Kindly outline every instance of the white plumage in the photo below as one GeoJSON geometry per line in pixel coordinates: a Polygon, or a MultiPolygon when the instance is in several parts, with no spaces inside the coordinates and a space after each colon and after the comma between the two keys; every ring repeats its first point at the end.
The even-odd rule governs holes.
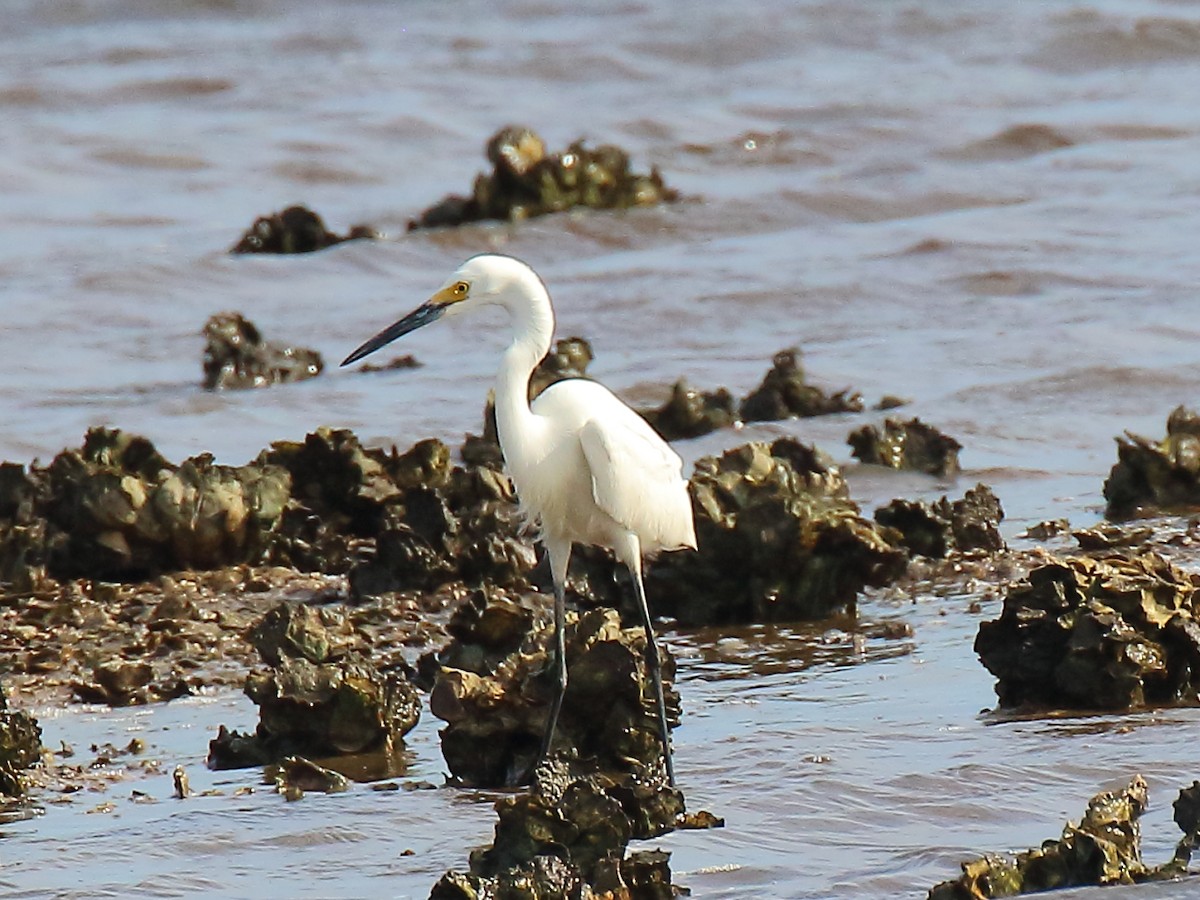
{"type": "Polygon", "coordinates": [[[582,379],[563,380],[547,388],[531,405],[528,401],[529,377],[551,347],[555,321],[547,290],[531,267],[512,257],[486,253],[467,260],[425,304],[363,344],[342,363],[352,363],[402,335],[438,319],[448,311],[487,304],[504,306],[512,321],[514,340],[505,352],[496,383],[497,430],[506,465],[525,513],[537,523],[549,557],[555,589],[556,663],[559,687],[547,721],[541,755],[549,753],[567,679],[563,638],[564,588],[573,543],[607,546],[631,572],[647,638],[647,660],[653,682],[667,774],[674,781],[661,678],[661,667],[644,592],[641,570],[643,556],[662,550],[696,546],[693,516],[681,459],[639,416],[602,385],[582,379]]]}

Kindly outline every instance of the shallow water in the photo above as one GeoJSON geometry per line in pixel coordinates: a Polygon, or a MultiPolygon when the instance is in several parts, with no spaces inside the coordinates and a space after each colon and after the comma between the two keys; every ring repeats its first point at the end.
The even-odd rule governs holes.
{"type": "MultiPolygon", "coordinates": [[[[369,376],[336,371],[311,382],[265,391],[212,395],[199,390],[202,323],[215,311],[239,309],[273,339],[317,347],[331,362],[429,294],[464,255],[495,247],[533,262],[555,294],[561,334],[584,333],[598,352],[593,372],[633,401],[657,401],[674,378],[748,392],[779,348],[797,343],[819,384],[914,398],[906,409],[962,440],[965,475],[956,483],[851,469],[853,492],[867,508],[896,496],[935,496],[986,480],[1004,500],[1009,535],[1048,516],[1095,521],[1117,433],[1160,434],[1169,409],[1194,399],[1199,370],[1194,295],[1200,276],[1200,108],[1195,104],[1200,18],[1190,4],[1121,0],[1072,4],[754,2],[737,7],[626,2],[585,10],[554,0],[506,5],[363,2],[316,6],[273,0],[82,0],[53,4],[14,0],[0,32],[0,278],[4,326],[0,334],[0,459],[45,461],[98,423],[143,433],[173,460],[207,450],[234,464],[325,423],[400,446],[433,434],[455,441],[478,422],[504,331],[501,322],[455,322],[404,339],[424,368],[369,376]],[[673,207],[404,236],[405,220],[481,171],[484,139],[505,122],[530,124],[555,148],[580,135],[621,144],[693,199],[673,207]],[[386,228],[396,239],[291,258],[233,258],[224,253],[257,214],[307,202],[338,232],[361,220],[386,228]]],[[[848,666],[845,653],[814,654],[811,633],[673,634],[688,715],[678,735],[679,771],[691,804],[726,816],[727,829],[665,837],[678,878],[699,896],[850,897],[916,893],[954,872],[965,853],[1033,845],[1081,813],[1089,795],[1142,770],[1152,785],[1146,855],[1161,860],[1174,839],[1168,800],[1195,777],[1193,710],[996,724],[978,714],[993,703],[990,678],[969,649],[978,620],[960,600],[920,598],[911,607],[865,602],[862,616],[912,622],[912,653],[890,641],[848,666]]],[[[15,896],[246,895],[271,888],[295,896],[420,895],[491,831],[489,799],[442,790],[312,797],[291,805],[265,792],[231,798],[248,773],[204,774],[198,764],[217,723],[252,725],[249,701],[222,695],[142,711],[49,715],[46,741],[125,743],[140,728],[169,765],[146,789],[161,802],[133,805],[115,788],[116,812],[85,815],[86,800],[2,829],[0,887],[15,896]],[[223,786],[227,796],[170,802],[169,770],[186,761],[195,787],[223,786]]],[[[754,426],[678,445],[689,460],[753,437],[795,434],[847,461],[846,433],[879,413],[754,426]]],[[[441,781],[433,724],[422,723],[410,780],[441,781]]]]}

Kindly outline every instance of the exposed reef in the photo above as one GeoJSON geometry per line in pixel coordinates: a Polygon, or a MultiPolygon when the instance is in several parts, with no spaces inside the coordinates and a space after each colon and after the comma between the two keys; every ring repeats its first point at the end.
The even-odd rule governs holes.
{"type": "Polygon", "coordinates": [[[243,691],[259,707],[260,721],[253,736],[222,728],[210,745],[208,761],[211,768],[234,768],[267,764],[289,757],[319,757],[376,752],[390,757],[419,719],[421,703],[415,689],[401,672],[381,672],[369,658],[369,652],[343,612],[284,603],[273,608],[250,628],[248,639],[255,646],[266,669],[258,669],[248,674],[243,691]]]}
{"type": "Polygon", "coordinates": [[[41,757],[41,730],[36,719],[27,713],[9,709],[4,689],[0,684],[0,798],[14,798],[22,796],[26,789],[26,780],[23,772],[38,763],[41,757]]]}
{"type": "Polygon", "coordinates": [[[946,496],[932,504],[919,501],[897,499],[875,511],[875,520],[882,526],[899,531],[901,544],[912,554],[935,558],[945,558],[952,550],[963,551],[977,550],[996,551],[1003,549],[1005,545],[998,526],[1003,519],[1003,510],[999,500],[987,485],[979,484],[967,491],[962,500],[950,501],[946,496]]]}
{"type": "Polygon", "coordinates": [[[259,217],[242,236],[230,252],[237,254],[257,253],[286,254],[314,252],[350,240],[379,238],[380,234],[370,226],[356,225],[344,236],[330,232],[318,214],[303,206],[291,206],[279,212],[259,217]]]}
{"type": "Polygon", "coordinates": [[[1104,495],[1107,501],[1106,516],[1111,519],[1121,519],[1156,510],[1179,512],[1193,511],[1200,508],[1200,415],[1180,405],[1168,417],[1166,438],[1157,443],[1131,433],[1117,438],[1118,459],[1104,485],[1104,495]]]}
{"type": "Polygon", "coordinates": [[[916,418],[906,421],[887,417],[882,429],[872,425],[864,426],[850,434],[847,441],[852,449],[852,455],[861,462],[897,469],[919,471],[942,477],[949,477],[959,473],[958,451],[962,448],[959,442],[916,418]]]}
{"type": "Polygon", "coordinates": [[[1026,706],[1077,709],[1121,709],[1159,703],[1200,703],[1200,575],[1186,571],[1153,552],[1137,555],[1114,552],[1099,559],[1080,557],[1059,559],[1031,570],[1026,580],[1009,588],[999,619],[980,624],[974,647],[985,667],[997,678],[996,691],[1002,707],[1026,706]]]}
{"type": "Polygon", "coordinates": [[[257,327],[237,312],[215,314],[205,323],[204,332],[206,340],[203,365],[205,388],[210,390],[255,388],[303,380],[320,375],[324,368],[323,360],[318,351],[277,344],[264,340],[257,327]]]}
{"type": "Polygon", "coordinates": [[[631,172],[628,154],[614,145],[602,145],[592,149],[579,139],[559,154],[548,154],[543,139],[529,128],[509,125],[490,137],[484,150],[493,170],[477,176],[470,196],[450,195],[409,222],[409,230],[460,225],[481,220],[518,221],[574,208],[615,209],[655,205],[678,200],[678,193],[666,186],[656,167],[648,175],[631,172]]]}
{"type": "Polygon", "coordinates": [[[864,407],[861,395],[847,388],[831,394],[807,382],[800,360],[800,351],[796,348],[788,348],[775,354],[772,365],[761,383],[739,405],[739,416],[744,422],[781,420],[793,417],[804,418],[843,412],[861,412],[864,407]]]}
{"type": "Polygon", "coordinates": [[[984,900],[1079,886],[1126,884],[1177,878],[1187,874],[1187,865],[1200,833],[1200,782],[1181,791],[1174,804],[1174,821],[1185,833],[1172,860],[1154,868],[1142,861],[1140,819],[1148,804],[1147,782],[1138,774],[1122,791],[1102,792],[1091,799],[1080,823],[1067,822],[1060,839],[1044,841],[1039,848],[1027,850],[1012,857],[989,855],[962,864],[963,873],[958,879],[939,884],[929,891],[929,900],[984,900]]]}

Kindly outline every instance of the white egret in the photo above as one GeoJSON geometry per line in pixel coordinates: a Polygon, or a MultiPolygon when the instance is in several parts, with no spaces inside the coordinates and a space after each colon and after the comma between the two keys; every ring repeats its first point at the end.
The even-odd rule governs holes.
{"type": "Polygon", "coordinates": [[[495,394],[497,430],[505,462],[526,516],[537,523],[549,558],[554,588],[556,690],[541,746],[542,759],[550,749],[567,682],[564,642],[564,590],[574,542],[608,547],[630,570],[645,632],[647,665],[652,678],[667,776],[675,784],[660,664],[642,579],[642,556],[665,550],[696,546],[692,509],[680,458],[641,417],[603,386],[585,379],[567,379],[551,385],[530,405],[528,395],[531,373],[551,347],[555,321],[549,295],[538,275],[524,262],[504,255],[484,254],[469,258],[428,301],[360,346],[341,365],[352,363],[450,311],[491,304],[503,307],[510,316],[514,334],[498,373],[495,394]]]}

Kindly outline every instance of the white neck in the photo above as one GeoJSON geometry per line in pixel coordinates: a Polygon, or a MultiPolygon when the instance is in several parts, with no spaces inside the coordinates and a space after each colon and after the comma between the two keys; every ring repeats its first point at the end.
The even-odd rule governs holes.
{"type": "Polygon", "coordinates": [[[505,352],[497,378],[495,402],[498,435],[510,473],[520,468],[537,445],[538,423],[529,403],[529,383],[533,370],[550,349],[555,325],[550,299],[543,285],[535,278],[528,291],[508,290],[500,299],[501,304],[509,311],[515,339],[505,352]]]}

